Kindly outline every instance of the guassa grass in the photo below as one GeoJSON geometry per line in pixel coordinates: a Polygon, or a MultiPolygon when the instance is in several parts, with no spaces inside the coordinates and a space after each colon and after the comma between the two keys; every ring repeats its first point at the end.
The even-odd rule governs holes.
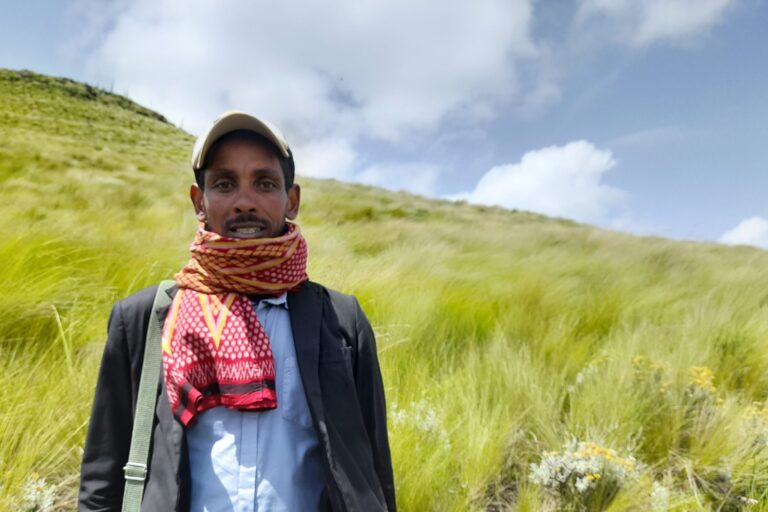
{"type": "MultiPolygon", "coordinates": [[[[403,511],[680,510],[768,510],[768,315],[768,254],[757,249],[634,237],[528,213],[431,200],[354,185],[299,178],[304,194],[299,220],[310,245],[310,277],[332,287],[356,294],[375,327],[386,388],[399,507],[403,511]]],[[[187,161],[193,138],[130,100],[69,81],[6,70],[0,72],[0,266],[0,510],[74,510],[82,445],[111,302],[171,275],[185,262],[195,223],[186,193],[192,180],[187,161]]]]}

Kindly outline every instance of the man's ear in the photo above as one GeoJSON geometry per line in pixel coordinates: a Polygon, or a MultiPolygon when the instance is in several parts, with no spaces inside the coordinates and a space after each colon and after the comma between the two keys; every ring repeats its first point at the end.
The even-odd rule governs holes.
{"type": "Polygon", "coordinates": [[[206,221],[206,215],[204,205],[204,194],[202,189],[195,183],[191,185],[190,190],[190,197],[198,219],[201,223],[206,221]]]}
{"type": "Polygon", "coordinates": [[[293,184],[287,193],[288,197],[288,202],[286,208],[286,218],[290,220],[294,220],[298,216],[300,201],[300,186],[297,184],[293,184]]]}

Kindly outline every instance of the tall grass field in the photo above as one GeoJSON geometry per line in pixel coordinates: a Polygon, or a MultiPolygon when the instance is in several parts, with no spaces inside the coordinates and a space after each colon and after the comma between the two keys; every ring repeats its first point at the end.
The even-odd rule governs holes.
{"type": "MultiPolygon", "coordinates": [[[[310,276],[315,280],[358,297],[375,328],[385,384],[399,508],[405,511],[707,511],[768,510],[768,253],[756,249],[636,237],[528,213],[433,200],[344,183],[301,179],[303,200],[299,220],[310,247],[310,276]]],[[[185,262],[196,225],[187,190],[192,180],[188,160],[193,138],[154,113],[122,97],[75,82],[24,72],[0,71],[0,511],[75,510],[80,458],[111,303],[174,274],[185,262]]]]}

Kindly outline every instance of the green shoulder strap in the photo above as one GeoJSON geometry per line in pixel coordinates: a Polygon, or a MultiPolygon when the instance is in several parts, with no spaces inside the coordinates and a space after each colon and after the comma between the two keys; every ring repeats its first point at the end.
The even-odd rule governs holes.
{"type": "Polygon", "coordinates": [[[125,486],[122,507],[122,512],[140,512],[145,482],[147,475],[147,463],[149,456],[161,363],[161,337],[164,319],[157,316],[157,309],[170,305],[171,300],[166,291],[176,283],[168,280],[160,282],[155,296],[145,342],[144,357],[136,407],[128,463],[124,466],[125,486]]]}

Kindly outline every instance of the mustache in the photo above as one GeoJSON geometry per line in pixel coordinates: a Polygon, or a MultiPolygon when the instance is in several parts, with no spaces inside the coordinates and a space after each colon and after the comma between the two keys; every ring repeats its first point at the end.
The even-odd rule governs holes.
{"type": "Polygon", "coordinates": [[[254,214],[242,214],[230,219],[225,221],[225,226],[228,230],[233,226],[241,224],[260,224],[268,228],[270,224],[268,220],[258,216],[254,214]]]}

